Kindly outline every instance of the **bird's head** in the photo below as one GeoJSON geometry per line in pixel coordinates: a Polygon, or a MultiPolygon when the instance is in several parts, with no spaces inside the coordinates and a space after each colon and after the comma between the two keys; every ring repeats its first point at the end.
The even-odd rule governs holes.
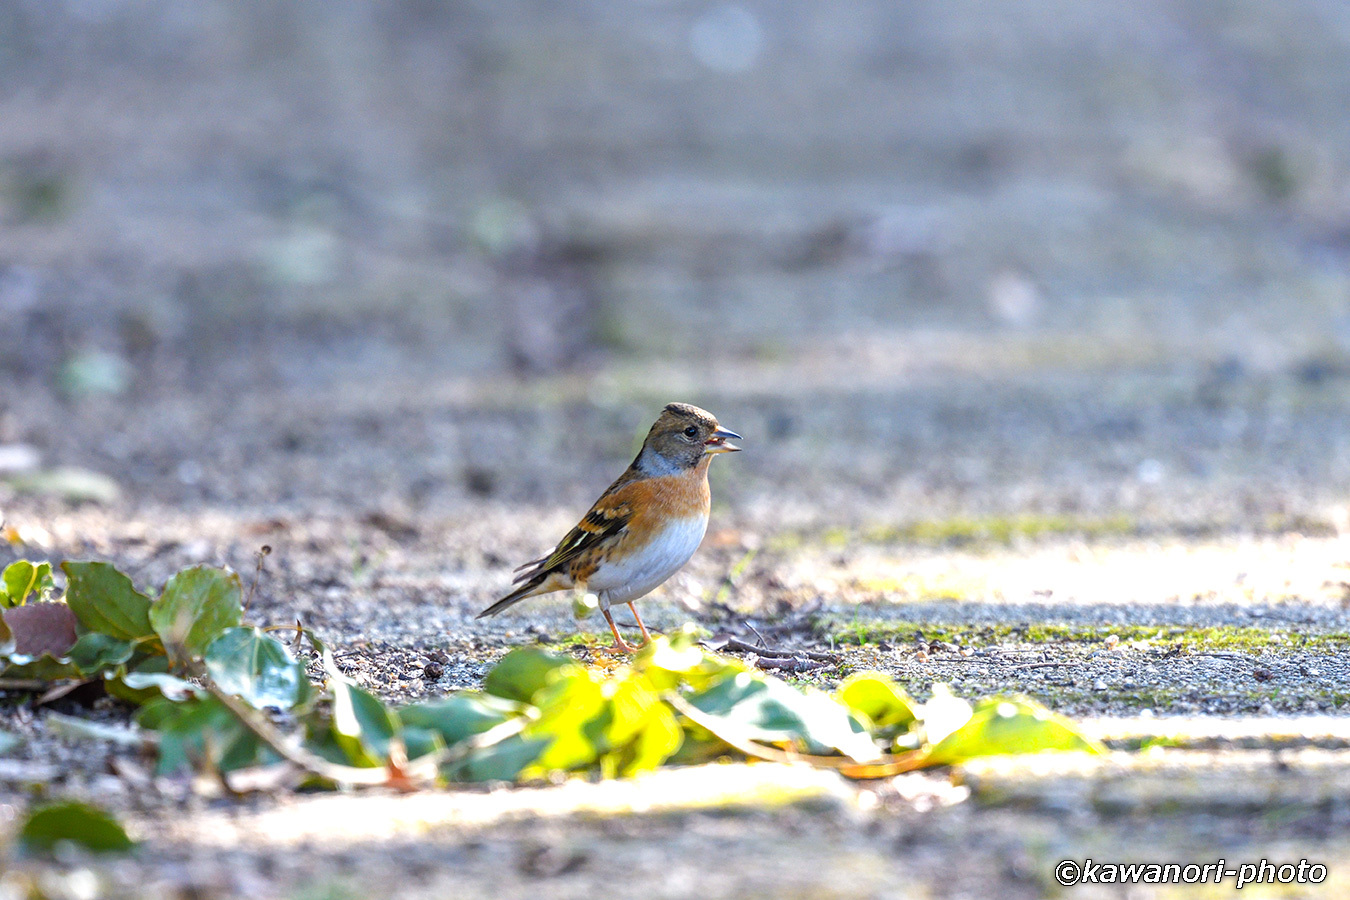
{"type": "Polygon", "coordinates": [[[648,434],[637,462],[640,468],[653,474],[678,471],[696,466],[705,457],[720,453],[740,451],[740,447],[730,443],[730,439],[740,439],[739,435],[720,426],[713,414],[687,403],[672,403],[666,406],[648,434]]]}

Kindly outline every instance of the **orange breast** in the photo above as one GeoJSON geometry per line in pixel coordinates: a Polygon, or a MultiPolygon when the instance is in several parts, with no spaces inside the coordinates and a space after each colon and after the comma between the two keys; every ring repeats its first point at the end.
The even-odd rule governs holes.
{"type": "Polygon", "coordinates": [[[611,561],[645,551],[649,544],[675,521],[697,519],[706,523],[710,510],[710,494],[707,476],[709,457],[705,457],[696,467],[680,474],[645,478],[631,482],[607,495],[607,506],[628,505],[632,511],[632,516],[623,532],[613,539],[574,560],[568,572],[576,582],[588,582],[599,568],[611,561]]]}
{"type": "Polygon", "coordinates": [[[709,457],[705,457],[695,468],[681,474],[648,478],[627,485],[620,491],[620,500],[631,503],[634,513],[628,531],[640,536],[652,529],[659,529],[671,520],[693,517],[708,517],[710,509],[710,495],[707,473],[709,457]]]}

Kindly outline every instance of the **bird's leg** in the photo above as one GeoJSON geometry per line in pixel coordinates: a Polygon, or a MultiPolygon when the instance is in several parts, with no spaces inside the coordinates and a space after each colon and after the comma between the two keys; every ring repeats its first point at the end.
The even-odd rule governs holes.
{"type": "Polygon", "coordinates": [[[644,643],[650,643],[652,638],[642,621],[633,603],[630,600],[627,604],[632,613],[644,639],[644,643]]]}
{"type": "Polygon", "coordinates": [[[637,649],[626,642],[620,634],[614,621],[607,608],[602,607],[601,611],[610,627],[615,640],[616,646],[622,650],[630,653],[635,652],[637,649]]]}

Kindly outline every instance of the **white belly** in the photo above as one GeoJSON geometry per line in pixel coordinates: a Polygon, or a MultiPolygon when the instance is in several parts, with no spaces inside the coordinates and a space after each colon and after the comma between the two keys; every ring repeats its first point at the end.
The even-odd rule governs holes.
{"type": "Polygon", "coordinates": [[[602,609],[614,604],[625,603],[643,596],[664,582],[687,562],[698,548],[705,534],[708,519],[701,515],[674,521],[641,552],[635,553],[622,560],[609,560],[587,581],[587,589],[597,595],[602,609]]]}

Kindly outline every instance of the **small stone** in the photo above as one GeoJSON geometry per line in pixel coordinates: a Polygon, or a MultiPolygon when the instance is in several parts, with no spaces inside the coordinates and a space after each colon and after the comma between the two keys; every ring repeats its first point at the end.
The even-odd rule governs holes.
{"type": "Polygon", "coordinates": [[[427,663],[423,670],[423,677],[429,681],[435,681],[440,679],[444,674],[445,670],[443,664],[433,661],[427,663]]]}
{"type": "Polygon", "coordinates": [[[1276,710],[1270,702],[1266,701],[1261,704],[1259,711],[1260,715],[1272,716],[1276,714],[1276,710]]]}
{"type": "Polygon", "coordinates": [[[1092,689],[1099,692],[1107,690],[1107,685],[1105,681],[1101,679],[1098,679],[1093,682],[1092,689]]]}
{"type": "Polygon", "coordinates": [[[929,656],[926,650],[922,649],[916,651],[915,656],[916,661],[921,662],[926,662],[929,660],[929,656]]]}
{"type": "Polygon", "coordinates": [[[1112,650],[1116,648],[1120,641],[1119,635],[1111,634],[1105,639],[1105,643],[1108,650],[1112,650]]]}
{"type": "Polygon", "coordinates": [[[1263,667],[1258,667],[1254,669],[1252,674],[1255,679],[1262,682],[1269,681],[1273,678],[1273,672],[1269,668],[1263,667]]]}

